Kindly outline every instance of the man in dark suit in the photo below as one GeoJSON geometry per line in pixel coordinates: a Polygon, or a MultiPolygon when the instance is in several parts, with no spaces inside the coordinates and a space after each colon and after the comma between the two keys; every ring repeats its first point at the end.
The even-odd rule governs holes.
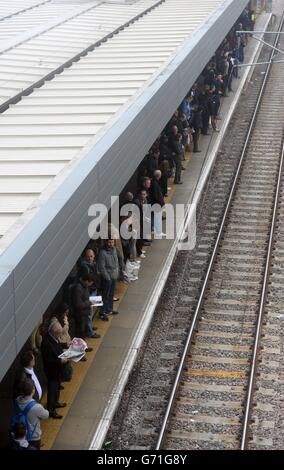
{"type": "MultiPolygon", "coordinates": [[[[89,314],[93,303],[89,300],[90,292],[94,283],[95,279],[93,274],[85,271],[81,275],[78,283],[74,285],[72,293],[72,302],[73,310],[75,321],[75,326],[76,336],[80,338],[85,339],[86,335],[86,327],[89,314]]],[[[88,348],[89,353],[93,348],[88,348]]],[[[99,335],[94,335],[94,337],[99,337],[99,335]]]]}
{"type": "MultiPolygon", "coordinates": [[[[148,214],[147,213],[148,204],[149,204],[147,197],[147,193],[146,189],[141,188],[138,192],[136,197],[133,202],[138,208],[140,217],[139,219],[140,231],[140,236],[137,240],[136,242],[137,254],[138,256],[142,256],[143,259],[145,256],[143,252],[143,247],[144,245],[148,246],[151,244],[147,239],[143,239],[144,231],[144,227],[145,229],[145,233],[147,229],[147,222],[146,218],[148,214]],[[145,208],[145,210],[142,209],[145,208]]],[[[149,233],[151,229],[151,225],[149,228],[149,233]]]]}
{"type": "Polygon", "coordinates": [[[65,358],[59,358],[58,356],[63,353],[63,350],[59,338],[62,333],[62,327],[58,324],[52,324],[48,330],[48,334],[43,337],[41,348],[44,369],[47,379],[47,408],[49,411],[49,416],[55,419],[61,419],[63,416],[57,413],[56,408],[62,408],[66,406],[66,403],[59,403],[60,385],[63,365],[69,361],[65,358]]]}
{"type": "Polygon", "coordinates": [[[35,389],[34,400],[40,401],[42,394],[42,390],[41,385],[36,374],[34,370],[35,366],[35,356],[31,350],[26,350],[28,351],[24,351],[20,358],[20,363],[21,365],[16,374],[14,385],[13,396],[15,400],[22,392],[22,385],[26,378],[32,379],[35,385],[35,389]]]}

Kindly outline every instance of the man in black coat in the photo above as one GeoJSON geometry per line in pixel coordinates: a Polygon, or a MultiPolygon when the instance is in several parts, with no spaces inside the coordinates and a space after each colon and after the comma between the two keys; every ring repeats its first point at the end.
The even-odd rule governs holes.
{"type": "Polygon", "coordinates": [[[163,207],[165,203],[164,201],[164,197],[162,191],[160,182],[162,174],[160,170],[156,170],[154,173],[154,176],[152,180],[151,191],[151,204],[157,204],[163,207]]]}
{"type": "Polygon", "coordinates": [[[161,170],[156,170],[152,181],[151,190],[151,204],[156,206],[154,213],[154,228],[155,238],[160,238],[166,235],[162,231],[162,208],[165,204],[160,182],[162,175],[161,170]]]}
{"type": "Polygon", "coordinates": [[[197,106],[193,113],[193,117],[192,124],[194,129],[193,138],[193,143],[194,145],[193,152],[200,152],[199,147],[199,142],[202,126],[203,128],[203,109],[201,106],[197,106]]]}
{"type": "MultiPolygon", "coordinates": [[[[95,252],[91,249],[87,249],[79,263],[79,269],[80,277],[86,274],[90,274],[93,278],[93,283],[88,290],[88,293],[93,296],[97,296],[97,292],[100,287],[100,276],[98,275],[97,264],[95,260],[95,252]]],[[[93,309],[90,305],[88,316],[86,321],[86,325],[85,336],[92,338],[100,338],[100,335],[94,331],[93,322],[93,309]]],[[[74,286],[75,291],[77,291],[77,285],[74,286]]],[[[131,194],[130,192],[126,194],[131,194]]]]}
{"type": "MultiPolygon", "coordinates": [[[[151,244],[148,240],[143,238],[144,236],[144,228],[147,232],[147,222],[146,217],[148,216],[149,229],[149,233],[151,229],[150,220],[150,214],[147,213],[147,210],[149,202],[147,198],[147,193],[146,189],[141,188],[138,192],[136,197],[133,202],[137,206],[139,210],[140,217],[139,221],[140,225],[140,236],[137,240],[136,245],[138,257],[142,254],[142,249],[144,245],[148,246],[151,244]],[[143,210],[144,206],[146,208],[143,210]]],[[[150,233],[147,234],[150,236],[150,233]]]]}
{"type": "Polygon", "coordinates": [[[182,161],[184,157],[184,147],[182,144],[182,136],[181,134],[177,134],[171,142],[171,146],[173,158],[176,167],[175,171],[175,175],[174,184],[182,184],[181,179],[182,161]]]}
{"type": "Polygon", "coordinates": [[[62,327],[56,323],[50,326],[48,333],[43,338],[41,348],[44,369],[47,379],[47,408],[49,411],[49,416],[55,419],[61,419],[63,416],[57,413],[56,408],[62,408],[66,406],[66,403],[59,403],[60,385],[62,374],[63,365],[69,361],[65,358],[59,358],[58,356],[64,352],[58,338],[62,335],[62,327]]]}
{"type": "Polygon", "coordinates": [[[151,177],[152,177],[156,169],[157,170],[159,166],[159,161],[160,153],[158,148],[154,148],[156,149],[151,150],[146,158],[147,160],[147,164],[148,176],[151,177]]]}
{"type": "Polygon", "coordinates": [[[85,339],[86,335],[86,327],[89,313],[93,303],[89,300],[90,294],[90,289],[92,288],[94,281],[94,276],[89,273],[83,273],[80,277],[79,281],[74,287],[72,293],[72,303],[75,321],[75,326],[76,336],[80,338],[85,339]]]}

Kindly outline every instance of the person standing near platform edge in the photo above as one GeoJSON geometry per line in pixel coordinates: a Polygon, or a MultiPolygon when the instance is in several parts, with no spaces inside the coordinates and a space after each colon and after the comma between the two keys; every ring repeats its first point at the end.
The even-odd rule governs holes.
{"type": "Polygon", "coordinates": [[[37,376],[34,371],[35,363],[35,357],[31,349],[26,351],[24,351],[20,358],[21,367],[17,372],[14,384],[14,390],[13,395],[15,399],[20,395],[22,391],[21,388],[24,381],[28,378],[33,379],[35,386],[35,392],[34,397],[38,402],[42,396],[42,390],[41,385],[37,376]]]}
{"type": "Polygon", "coordinates": [[[28,427],[29,431],[28,441],[30,445],[39,450],[41,446],[41,431],[40,420],[49,418],[49,411],[44,408],[41,404],[34,400],[35,389],[35,385],[33,380],[29,378],[26,378],[22,385],[22,391],[21,395],[17,397],[16,402],[16,407],[17,413],[21,413],[25,414],[28,427]]]}
{"type": "Polygon", "coordinates": [[[102,297],[103,305],[100,311],[100,318],[105,321],[109,321],[108,320],[107,314],[111,314],[115,315],[119,313],[113,309],[113,298],[115,290],[115,285],[120,273],[124,268],[124,263],[122,257],[117,249],[116,250],[114,239],[109,239],[105,241],[104,247],[101,250],[98,257],[98,270],[100,274],[101,278],[102,297]]]}
{"type": "MultiPolygon", "coordinates": [[[[100,286],[100,282],[99,277],[97,273],[97,264],[95,258],[95,252],[91,249],[87,249],[84,254],[82,259],[80,262],[80,266],[79,270],[80,274],[91,274],[94,280],[93,284],[89,287],[90,295],[95,296],[97,295],[97,291],[100,286]]],[[[92,304],[89,308],[89,312],[88,317],[86,321],[86,336],[90,338],[100,338],[100,335],[94,331],[93,322],[93,308],[92,304]]]]}
{"type": "Polygon", "coordinates": [[[67,403],[59,403],[60,385],[62,375],[63,365],[69,361],[65,358],[59,358],[58,356],[62,354],[63,350],[59,340],[59,338],[62,334],[62,328],[60,324],[51,324],[48,330],[48,334],[43,337],[41,348],[44,370],[47,380],[47,407],[50,417],[56,419],[62,419],[63,416],[57,413],[56,409],[65,407],[67,403]]]}

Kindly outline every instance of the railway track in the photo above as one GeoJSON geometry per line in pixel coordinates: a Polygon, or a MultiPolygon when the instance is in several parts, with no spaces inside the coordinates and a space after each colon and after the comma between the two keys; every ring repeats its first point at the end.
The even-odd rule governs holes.
{"type": "MultiPolygon", "coordinates": [[[[153,324],[145,345],[144,356],[140,358],[134,373],[134,380],[138,379],[134,392],[126,390],[125,401],[118,412],[106,440],[112,440],[114,448],[146,449],[154,447],[172,449],[240,449],[243,420],[257,318],[262,290],[262,280],[265,267],[268,240],[283,137],[283,126],[276,126],[284,117],[277,96],[281,95],[283,70],[276,65],[271,71],[265,94],[261,102],[251,138],[247,138],[247,134],[260,91],[264,69],[254,75],[254,86],[244,99],[248,105],[236,113],[230,126],[227,137],[214,168],[198,211],[200,215],[197,235],[198,243],[193,253],[180,253],[168,286],[168,291],[174,291],[175,299],[170,301],[166,294],[159,310],[164,310],[162,316],[153,324]],[[248,147],[234,196],[218,249],[200,313],[199,321],[189,353],[181,370],[183,374],[170,422],[165,428],[168,432],[165,437],[158,436],[182,353],[182,348],[187,339],[188,330],[197,308],[199,296],[218,234],[226,204],[238,165],[240,153],[247,139],[248,147]]],[[[267,403],[254,411],[267,411],[269,407],[267,403]]],[[[268,51],[263,51],[261,60],[268,60],[268,51]]]]}
{"type": "Polygon", "coordinates": [[[283,332],[284,310],[283,280],[284,276],[283,270],[284,266],[284,215],[283,192],[280,197],[275,216],[276,220],[276,230],[272,238],[273,246],[272,257],[269,272],[269,283],[267,287],[267,293],[264,306],[264,319],[262,329],[261,348],[258,354],[258,358],[257,375],[255,379],[255,386],[250,426],[251,430],[250,439],[247,444],[248,449],[270,450],[283,449],[284,435],[283,424],[284,398],[284,372],[283,353],[284,345],[283,332]]]}
{"type": "MultiPolygon", "coordinates": [[[[270,251],[274,235],[274,218],[277,211],[279,195],[284,192],[279,175],[283,169],[283,125],[284,113],[277,97],[283,93],[282,77],[284,68],[275,66],[270,71],[269,67],[254,116],[233,185],[193,320],[183,357],[171,396],[172,401],[178,395],[178,403],[168,406],[156,449],[163,443],[166,448],[217,449],[243,449],[247,446],[256,367],[270,264],[270,251]],[[175,410],[166,431],[168,418],[173,405],[175,410]]],[[[279,253],[274,251],[274,258],[279,253]]]]}

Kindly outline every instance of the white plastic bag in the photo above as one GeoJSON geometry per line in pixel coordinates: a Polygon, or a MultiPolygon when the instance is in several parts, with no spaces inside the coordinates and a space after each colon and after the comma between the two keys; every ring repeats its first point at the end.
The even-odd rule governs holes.
{"type": "Polygon", "coordinates": [[[127,276],[130,281],[133,281],[138,279],[138,271],[139,273],[140,266],[137,262],[133,262],[133,263],[128,260],[127,260],[126,264],[125,269],[127,276]]]}

